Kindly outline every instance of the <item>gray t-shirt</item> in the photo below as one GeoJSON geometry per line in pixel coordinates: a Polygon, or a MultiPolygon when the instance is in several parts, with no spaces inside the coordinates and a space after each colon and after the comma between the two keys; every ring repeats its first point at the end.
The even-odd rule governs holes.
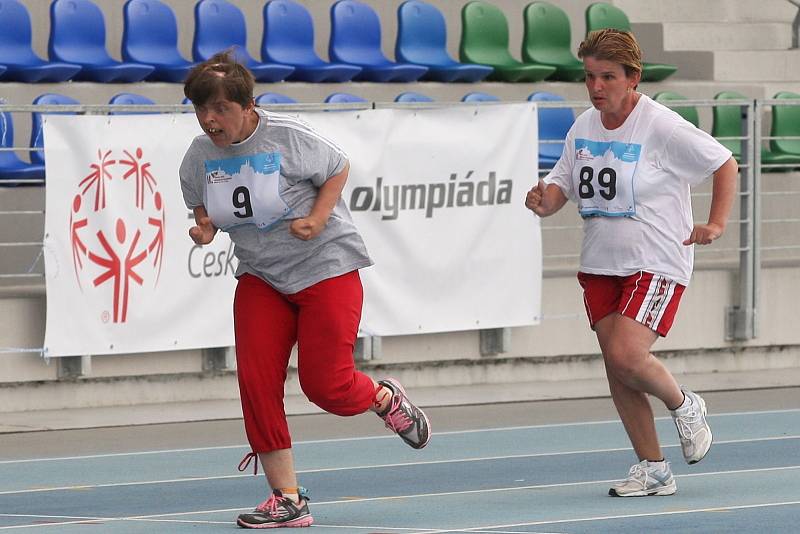
{"type": "Polygon", "coordinates": [[[291,211],[280,220],[265,229],[260,229],[254,224],[243,224],[226,229],[234,245],[234,254],[239,261],[236,276],[249,273],[260,277],[284,294],[292,294],[329,278],[372,265],[364,243],[353,222],[349,211],[340,197],[323,231],[315,238],[305,241],[292,236],[289,231],[290,220],[308,216],[317,197],[318,189],[331,177],[341,172],[347,163],[346,155],[334,144],[297,118],[258,109],[260,123],[248,139],[225,148],[217,148],[205,134],[196,137],[185,154],[180,169],[181,186],[185,203],[189,209],[206,205],[208,182],[216,178],[206,173],[210,165],[224,165],[227,160],[238,164],[251,158],[280,162],[277,184],[279,196],[291,211]]]}

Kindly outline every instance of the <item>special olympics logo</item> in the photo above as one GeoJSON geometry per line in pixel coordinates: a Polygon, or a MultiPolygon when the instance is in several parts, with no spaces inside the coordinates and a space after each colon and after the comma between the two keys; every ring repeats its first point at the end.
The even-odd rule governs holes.
{"type": "Polygon", "coordinates": [[[78,286],[83,290],[82,280],[98,290],[105,288],[110,289],[112,312],[104,311],[102,317],[103,322],[126,323],[129,303],[134,295],[135,285],[143,286],[146,279],[153,279],[153,288],[157,285],[163,261],[165,226],[165,208],[162,196],[158,189],[158,181],[152,172],[151,163],[144,160],[143,150],[137,147],[133,150],[122,150],[118,156],[111,150],[98,149],[96,162],[87,165],[90,172],[78,183],[77,192],[72,199],[69,226],[73,263],[78,286]]]}

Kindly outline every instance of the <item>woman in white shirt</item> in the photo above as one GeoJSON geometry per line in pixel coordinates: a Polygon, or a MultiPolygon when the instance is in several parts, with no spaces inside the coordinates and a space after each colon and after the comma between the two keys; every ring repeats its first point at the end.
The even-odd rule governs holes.
{"type": "Polygon", "coordinates": [[[698,394],[680,387],[670,372],[650,351],[658,336],[665,336],[670,329],[682,293],[690,279],[693,265],[693,244],[707,245],[723,234],[735,196],[738,167],[729,150],[671,110],[636,91],[641,75],[641,50],[632,33],[609,29],[591,32],[577,51],[585,66],[587,90],[593,107],[579,116],[567,136],[562,156],[552,171],[527,193],[526,206],[542,218],[559,211],[569,199],[576,203],[585,225],[578,279],[584,291],[584,301],[591,327],[595,331],[604,359],[612,398],[640,462],[630,468],[628,478],[610,487],[611,496],[672,495],[676,490],[675,480],[660,448],[648,395],[658,397],[672,413],[679,435],[685,460],[691,465],[703,459],[712,444],[712,433],[706,421],[706,404],[698,394]],[[707,223],[693,224],[689,189],[713,175],[713,196],[707,223]]]}

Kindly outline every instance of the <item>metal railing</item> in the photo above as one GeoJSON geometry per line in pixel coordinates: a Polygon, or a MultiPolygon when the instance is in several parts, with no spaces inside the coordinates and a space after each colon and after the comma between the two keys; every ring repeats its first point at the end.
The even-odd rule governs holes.
{"type": "MultiPolygon", "coordinates": [[[[740,181],[737,204],[725,236],[712,247],[697,247],[696,268],[725,268],[737,272],[739,291],[728,311],[728,338],[732,340],[747,340],[757,336],[757,314],[760,271],[766,251],[769,260],[800,264],[800,211],[795,207],[800,190],[796,173],[784,171],[800,170],[800,163],[761,164],[761,146],[772,139],[799,139],[795,137],[774,137],[763,134],[765,117],[773,106],[800,106],[800,100],[748,99],[744,100],[684,100],[667,102],[670,107],[677,108],[688,106],[703,109],[719,106],[738,106],[742,115],[742,135],[734,137],[719,137],[719,141],[737,141],[741,142],[740,181]],[[777,190],[762,190],[765,182],[784,182],[777,190]],[[765,225],[771,228],[789,228],[793,230],[762,233],[765,225]]],[[[544,270],[546,277],[577,271],[582,227],[578,214],[567,209],[542,221],[544,270]]],[[[16,258],[18,266],[0,272],[0,284],[44,284],[44,271],[41,239],[24,239],[5,241],[0,236],[0,256],[6,258],[1,269],[7,269],[8,258],[16,258]]],[[[191,105],[0,105],[0,112],[102,114],[126,112],[190,112],[191,105]]],[[[392,103],[374,102],[343,104],[287,104],[262,106],[277,111],[348,110],[394,107],[428,108],[446,106],[482,106],[509,103],[502,102],[468,102],[392,103]]],[[[43,228],[44,209],[7,209],[0,209],[0,228],[9,228],[5,218],[33,217],[42,219],[32,227],[43,228]]],[[[706,220],[710,199],[710,189],[701,187],[692,192],[695,220],[706,220]]],[[[584,101],[549,102],[536,102],[541,108],[568,108],[580,111],[591,105],[584,101]]],[[[42,185],[42,180],[1,180],[0,185],[42,185]]],[[[0,352],[41,352],[41,349],[25,349],[0,347],[0,352]]],[[[573,319],[573,314],[544,316],[544,320],[573,319]]],[[[0,149],[27,152],[32,149],[28,145],[0,149]]],[[[562,143],[558,140],[540,140],[540,143],[562,143]]]]}

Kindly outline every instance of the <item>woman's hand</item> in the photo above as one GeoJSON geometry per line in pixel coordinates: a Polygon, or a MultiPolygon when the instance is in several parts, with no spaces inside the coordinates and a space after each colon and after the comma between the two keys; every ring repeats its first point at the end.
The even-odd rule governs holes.
{"type": "Polygon", "coordinates": [[[207,216],[201,216],[196,218],[196,226],[191,227],[189,230],[189,235],[194,242],[198,245],[205,245],[211,243],[217,231],[217,228],[213,226],[210,218],[207,216]]]}
{"type": "Polygon", "coordinates": [[[695,225],[689,238],[683,241],[683,244],[688,246],[692,244],[707,245],[721,236],[724,230],[720,225],[712,223],[708,223],[706,224],[699,224],[695,225]]]}
{"type": "Polygon", "coordinates": [[[320,221],[317,217],[311,216],[292,220],[290,224],[289,231],[296,238],[306,241],[314,238],[322,232],[326,225],[326,221],[320,221]]]}

